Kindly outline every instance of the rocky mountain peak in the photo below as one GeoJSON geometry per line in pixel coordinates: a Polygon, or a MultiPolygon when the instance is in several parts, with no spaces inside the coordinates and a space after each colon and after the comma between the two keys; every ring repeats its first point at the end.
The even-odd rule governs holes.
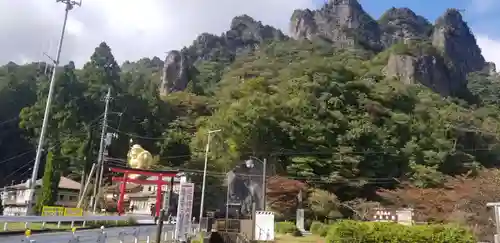
{"type": "Polygon", "coordinates": [[[444,14],[439,17],[436,21],[435,24],[440,26],[443,25],[457,26],[462,25],[466,25],[459,10],[454,8],[450,8],[446,10],[444,14]]]}
{"type": "Polygon", "coordinates": [[[456,78],[460,80],[464,80],[467,73],[483,70],[486,64],[483,56],[474,36],[471,32],[467,24],[463,19],[461,13],[456,9],[448,9],[444,14],[437,19],[434,26],[434,30],[432,34],[432,44],[443,52],[444,57],[452,64],[456,78]]]}
{"type": "Polygon", "coordinates": [[[432,27],[431,23],[423,17],[416,14],[409,8],[395,8],[393,7],[385,12],[378,21],[382,32],[381,40],[385,47],[388,47],[399,42],[405,42],[409,40],[421,39],[427,39],[432,27]]]}
{"type": "Polygon", "coordinates": [[[236,16],[231,22],[230,29],[226,34],[227,37],[240,37],[240,39],[244,41],[257,42],[261,43],[267,40],[281,40],[285,38],[285,35],[279,30],[275,28],[268,25],[264,25],[259,21],[254,20],[253,18],[247,15],[236,16]]]}
{"type": "Polygon", "coordinates": [[[165,59],[162,75],[162,81],[159,88],[160,94],[165,95],[171,92],[182,90],[186,88],[191,80],[189,74],[196,64],[203,61],[213,61],[229,63],[233,61],[236,55],[247,50],[252,50],[265,41],[274,40],[284,40],[288,38],[279,30],[271,26],[265,25],[258,21],[247,15],[242,15],[233,18],[230,25],[230,29],[220,36],[208,33],[202,33],[193,41],[192,45],[184,48],[180,51],[170,51],[167,55],[165,59]]]}
{"type": "Polygon", "coordinates": [[[311,40],[320,39],[341,47],[351,47],[355,45],[360,45],[368,49],[379,51],[383,48],[380,41],[380,30],[376,21],[367,14],[357,0],[331,0],[320,9],[313,11],[308,9],[304,10],[295,10],[292,16],[289,29],[293,38],[298,39],[306,39],[311,40]]]}
{"type": "Polygon", "coordinates": [[[186,88],[189,81],[188,76],[188,65],[187,61],[184,56],[181,52],[176,50],[171,50],[167,55],[164,62],[164,66],[162,72],[162,78],[161,83],[159,89],[161,95],[166,95],[171,92],[184,90],[186,88]]]}
{"type": "Polygon", "coordinates": [[[332,7],[335,6],[347,6],[357,8],[361,8],[363,7],[359,4],[358,0],[328,0],[328,2],[323,6],[326,8],[332,7]]]}

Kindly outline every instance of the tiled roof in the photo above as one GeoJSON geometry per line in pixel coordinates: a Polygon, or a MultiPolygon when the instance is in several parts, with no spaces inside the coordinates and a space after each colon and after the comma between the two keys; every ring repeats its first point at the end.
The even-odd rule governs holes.
{"type": "MultiPolygon", "coordinates": [[[[61,189],[68,189],[79,190],[81,185],[80,183],[65,177],[61,177],[60,179],[59,186],[57,186],[61,189]]],[[[27,188],[27,186],[25,182],[23,183],[17,184],[12,186],[8,186],[5,188],[27,188]]],[[[36,185],[38,186],[42,186],[42,179],[40,179],[36,181],[36,185]]]]}

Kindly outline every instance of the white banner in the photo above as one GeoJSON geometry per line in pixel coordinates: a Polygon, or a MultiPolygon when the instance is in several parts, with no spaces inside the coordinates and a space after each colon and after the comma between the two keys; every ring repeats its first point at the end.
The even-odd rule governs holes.
{"type": "Polygon", "coordinates": [[[181,241],[187,241],[187,236],[190,232],[191,228],[191,223],[193,201],[194,191],[194,183],[181,183],[180,186],[177,213],[175,231],[175,239],[181,241]]]}

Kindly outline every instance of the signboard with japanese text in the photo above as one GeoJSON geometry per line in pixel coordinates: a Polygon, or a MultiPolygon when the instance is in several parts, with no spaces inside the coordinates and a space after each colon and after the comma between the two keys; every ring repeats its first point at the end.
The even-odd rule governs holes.
{"type": "Polygon", "coordinates": [[[175,239],[181,241],[187,241],[187,236],[191,230],[191,222],[193,201],[194,191],[194,183],[181,183],[180,186],[178,204],[176,221],[175,232],[175,239]]]}

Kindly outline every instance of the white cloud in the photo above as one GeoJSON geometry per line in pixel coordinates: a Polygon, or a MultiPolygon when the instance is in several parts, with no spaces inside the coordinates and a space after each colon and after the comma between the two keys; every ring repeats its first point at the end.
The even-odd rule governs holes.
{"type": "Polygon", "coordinates": [[[486,35],[477,35],[476,37],[477,43],[482,50],[482,54],[488,62],[489,61],[495,63],[497,68],[497,71],[500,71],[500,40],[496,40],[491,38],[486,35]]]}
{"type": "MultiPolygon", "coordinates": [[[[70,12],[62,55],[62,63],[73,59],[79,66],[86,62],[96,46],[102,41],[106,41],[111,47],[115,56],[120,62],[126,60],[136,60],[143,57],[163,56],[166,51],[180,48],[191,43],[198,34],[205,32],[219,34],[228,29],[231,20],[235,15],[247,14],[262,22],[282,29],[287,32],[289,19],[294,9],[301,8],[314,8],[313,0],[254,0],[250,1],[236,0],[140,0],[83,0],[82,7],[76,7],[70,12]]],[[[10,61],[43,60],[42,52],[48,52],[51,45],[50,55],[55,55],[57,41],[60,35],[64,13],[64,5],[53,0],[0,0],[0,54],[0,64],[10,61]]]]}
{"type": "Polygon", "coordinates": [[[468,9],[472,10],[473,12],[478,14],[482,14],[497,10],[499,4],[498,0],[470,0],[469,3],[468,9]]]}

